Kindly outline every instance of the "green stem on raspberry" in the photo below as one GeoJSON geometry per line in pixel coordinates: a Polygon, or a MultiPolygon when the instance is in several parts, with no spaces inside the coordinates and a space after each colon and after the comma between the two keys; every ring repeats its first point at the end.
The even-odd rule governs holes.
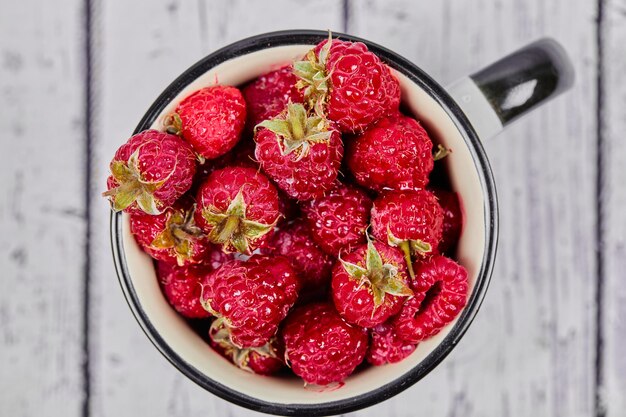
{"type": "Polygon", "coordinates": [[[229,241],[235,232],[238,228],[240,224],[240,217],[234,215],[230,215],[224,223],[223,227],[219,234],[218,239],[218,243],[224,243],[229,241]]]}
{"type": "Polygon", "coordinates": [[[414,280],[415,276],[412,264],[411,253],[410,246],[408,241],[402,241],[398,246],[402,251],[404,255],[405,260],[410,277],[414,280]]]}

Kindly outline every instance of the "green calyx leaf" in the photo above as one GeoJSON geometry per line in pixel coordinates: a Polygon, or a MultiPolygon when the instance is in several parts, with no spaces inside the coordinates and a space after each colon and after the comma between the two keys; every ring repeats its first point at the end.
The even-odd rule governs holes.
{"type": "Polygon", "coordinates": [[[433,153],[433,157],[434,161],[437,161],[442,159],[449,155],[452,152],[451,149],[446,148],[442,145],[438,143],[437,150],[433,153]]]}
{"type": "Polygon", "coordinates": [[[249,372],[254,372],[248,365],[250,356],[253,352],[261,356],[278,358],[273,346],[276,342],[275,337],[263,346],[257,347],[251,347],[243,348],[236,345],[232,342],[230,329],[227,320],[223,318],[218,318],[212,322],[209,332],[209,335],[212,341],[217,344],[223,349],[225,354],[231,358],[234,364],[240,368],[249,372]]]}
{"type": "Polygon", "coordinates": [[[310,50],[303,61],[295,61],[293,67],[293,73],[300,79],[296,84],[297,89],[302,90],[306,101],[310,108],[313,108],[318,115],[323,115],[323,108],[327,100],[330,89],[330,84],[329,82],[330,74],[326,67],[328,58],[332,44],[332,35],[330,31],[328,40],[321,49],[318,55],[315,54],[315,49],[310,50]]]}
{"type": "Polygon", "coordinates": [[[432,246],[427,242],[425,242],[421,240],[411,240],[410,243],[410,247],[413,252],[413,253],[420,254],[427,254],[431,252],[432,252],[432,246]]]}
{"type": "Polygon", "coordinates": [[[250,242],[255,240],[261,237],[273,229],[277,222],[278,218],[271,224],[266,224],[247,219],[246,216],[246,204],[243,194],[243,189],[240,189],[236,196],[231,202],[225,212],[221,213],[215,209],[210,207],[203,210],[202,215],[207,222],[212,226],[212,231],[207,235],[208,240],[213,243],[222,245],[225,251],[232,251],[231,248],[240,253],[245,254],[250,254],[250,242]]]}
{"type": "Polygon", "coordinates": [[[317,115],[308,115],[304,106],[299,103],[290,103],[287,108],[287,113],[274,119],[263,121],[256,127],[263,127],[271,131],[277,135],[279,139],[279,144],[282,155],[288,155],[294,152],[296,162],[307,155],[314,144],[328,142],[333,134],[332,130],[329,130],[329,124],[326,119],[317,115]]]}
{"type": "Polygon", "coordinates": [[[211,307],[211,299],[205,298],[204,295],[205,286],[201,284],[201,290],[200,301],[202,308],[217,318],[213,323],[215,323],[217,320],[222,319],[223,322],[226,319],[221,318],[218,313],[211,307]]]}
{"type": "Polygon", "coordinates": [[[182,120],[178,113],[173,113],[166,116],[163,123],[166,131],[168,133],[180,136],[182,135],[182,120]]]}
{"type": "Polygon", "coordinates": [[[139,166],[139,155],[140,147],[130,157],[127,162],[121,161],[113,161],[110,166],[111,174],[118,184],[118,186],[103,193],[103,196],[108,197],[115,211],[121,211],[129,207],[136,202],[139,208],[143,211],[149,214],[156,215],[161,213],[160,207],[160,203],[154,196],[154,192],[162,186],[169,176],[163,180],[151,182],[143,180],[139,166]]]}
{"type": "Polygon", "coordinates": [[[202,231],[195,223],[194,217],[195,205],[189,210],[175,210],[170,213],[166,221],[166,226],[164,230],[156,236],[151,245],[152,248],[159,249],[173,249],[176,255],[178,265],[181,266],[189,259],[193,257],[193,242],[204,237],[202,231]]]}
{"type": "Polygon", "coordinates": [[[387,229],[388,245],[397,247],[401,249],[404,255],[410,277],[413,279],[415,276],[412,264],[412,260],[413,256],[420,256],[432,252],[432,246],[428,243],[421,240],[403,240],[393,235],[388,224],[387,229]]]}
{"type": "Polygon", "coordinates": [[[406,278],[401,274],[396,265],[385,262],[376,248],[372,241],[368,238],[368,245],[365,260],[365,267],[340,260],[347,273],[354,279],[359,280],[359,288],[367,284],[373,296],[375,309],[384,303],[385,295],[390,294],[396,296],[411,296],[413,293],[406,283],[406,278]]]}

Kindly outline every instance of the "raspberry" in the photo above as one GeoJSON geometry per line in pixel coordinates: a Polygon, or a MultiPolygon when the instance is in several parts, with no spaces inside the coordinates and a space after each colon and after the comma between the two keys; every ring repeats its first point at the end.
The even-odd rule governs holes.
{"type": "Polygon", "coordinates": [[[348,322],[362,327],[374,327],[399,312],[406,298],[413,295],[408,285],[408,274],[405,262],[401,251],[381,243],[369,241],[344,257],[339,259],[333,268],[332,285],[332,294],[335,306],[340,315],[348,322]]]}
{"type": "Polygon", "coordinates": [[[313,239],[325,252],[333,256],[338,256],[341,252],[345,253],[349,252],[355,247],[365,242],[365,231],[368,225],[372,201],[363,191],[355,187],[338,182],[325,196],[306,203],[301,206],[304,215],[309,225],[313,239]]]}
{"type": "Polygon", "coordinates": [[[275,335],[279,324],[284,318],[297,299],[301,284],[295,272],[285,258],[255,255],[246,261],[233,260],[225,263],[217,270],[207,275],[203,281],[203,292],[202,301],[205,308],[221,319],[225,327],[230,333],[230,342],[239,348],[264,346],[275,335]]]}
{"type": "Polygon", "coordinates": [[[427,190],[407,191],[388,191],[380,194],[374,203],[371,213],[372,234],[379,240],[386,241],[393,246],[399,246],[406,253],[409,247],[413,252],[421,254],[430,253],[437,248],[442,236],[443,212],[434,195],[427,190]]]}
{"type": "Polygon", "coordinates": [[[143,212],[154,215],[159,214],[167,208],[172,206],[191,186],[196,167],[196,159],[191,147],[184,141],[176,136],[154,130],[146,130],[133,136],[123,145],[119,148],[110,164],[111,175],[107,179],[107,190],[103,195],[111,201],[112,207],[115,211],[136,212],[143,212]]]}
{"type": "Polygon", "coordinates": [[[304,93],[305,98],[318,113],[324,111],[329,119],[335,122],[343,133],[355,133],[362,132],[383,117],[397,111],[400,103],[400,87],[397,79],[383,62],[361,42],[349,42],[333,39],[323,41],[307,54],[304,61],[294,63],[294,72],[300,79],[298,86],[304,93]]]}
{"type": "Polygon", "coordinates": [[[338,175],[343,153],[343,146],[339,132],[331,127],[325,120],[317,116],[307,114],[302,104],[289,104],[286,113],[274,119],[265,121],[259,124],[255,136],[256,148],[255,155],[265,173],[290,197],[300,201],[305,201],[322,196],[332,187],[338,175]]]}
{"type": "Polygon", "coordinates": [[[188,318],[207,318],[212,315],[204,309],[200,301],[201,289],[201,280],[207,273],[211,271],[211,267],[203,265],[196,265],[181,267],[167,262],[159,261],[157,264],[157,275],[162,286],[163,291],[168,301],[175,309],[181,315],[188,318]]]}
{"type": "Polygon", "coordinates": [[[247,105],[248,115],[248,119],[247,124],[250,131],[258,124],[265,120],[271,119],[279,115],[286,107],[290,103],[302,103],[303,99],[302,94],[296,86],[297,78],[293,73],[293,69],[291,65],[287,65],[275,70],[267,73],[257,78],[245,86],[242,91],[244,97],[247,105]]]}
{"type": "Polygon", "coordinates": [[[217,85],[198,90],[181,101],[176,108],[176,113],[166,120],[166,127],[170,133],[181,134],[184,139],[190,143],[195,151],[204,158],[213,159],[223,155],[233,148],[239,140],[245,124],[246,116],[246,105],[242,94],[237,88],[229,86],[221,86],[217,85]]]}
{"type": "Polygon", "coordinates": [[[401,339],[397,334],[394,327],[388,323],[382,323],[373,328],[370,333],[371,337],[370,346],[367,355],[367,361],[373,365],[379,366],[389,363],[394,363],[399,362],[409,356],[416,349],[417,345],[412,343],[407,342],[401,339]]]}
{"type": "Polygon", "coordinates": [[[210,245],[201,230],[195,223],[194,219],[195,205],[192,199],[185,199],[176,203],[174,207],[166,209],[163,213],[156,215],[150,215],[142,212],[132,213],[130,217],[130,228],[135,239],[145,252],[155,259],[175,263],[181,266],[199,263],[203,261],[209,249],[210,245]]]}
{"type": "Polygon", "coordinates": [[[279,338],[274,337],[267,343],[260,347],[239,348],[230,342],[230,332],[224,325],[223,321],[218,319],[213,322],[209,332],[210,344],[216,351],[229,360],[238,367],[249,372],[264,375],[270,375],[276,373],[284,367],[284,348],[279,338]]]}
{"type": "Polygon", "coordinates": [[[411,343],[417,343],[438,333],[444,326],[452,321],[460,312],[467,302],[468,288],[467,272],[465,268],[450,259],[440,255],[435,255],[428,261],[422,262],[416,271],[416,276],[413,282],[414,297],[406,302],[398,316],[394,319],[393,324],[398,335],[404,340],[411,343]]]}
{"type": "Polygon", "coordinates": [[[198,205],[195,217],[197,223],[207,235],[208,240],[221,246],[225,252],[237,252],[249,254],[257,248],[265,246],[267,241],[280,217],[277,191],[266,177],[252,168],[246,167],[227,167],[220,170],[214,171],[200,187],[197,199],[198,205]]]}
{"type": "Polygon", "coordinates": [[[427,133],[416,120],[398,113],[390,117],[383,119],[362,134],[357,136],[350,141],[346,153],[347,163],[357,182],[362,186],[378,191],[386,189],[394,189],[398,190],[423,188],[428,182],[428,175],[432,171],[434,163],[432,152],[432,143],[427,133]]]}
{"type": "Polygon", "coordinates": [[[364,359],[368,346],[368,337],[365,329],[348,324],[338,315],[333,306],[327,303],[312,303],[295,309],[286,319],[283,327],[282,334],[286,350],[285,357],[293,372],[300,377],[308,384],[326,385],[335,382],[340,382],[351,374],[354,370],[364,359]]]}

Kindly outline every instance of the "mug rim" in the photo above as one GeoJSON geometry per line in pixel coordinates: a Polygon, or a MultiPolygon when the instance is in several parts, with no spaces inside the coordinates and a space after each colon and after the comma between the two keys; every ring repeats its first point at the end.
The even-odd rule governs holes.
{"type": "MultiPolygon", "coordinates": [[[[151,342],[166,359],[194,383],[225,400],[256,411],[278,415],[293,416],[304,414],[314,416],[334,415],[358,410],[381,402],[398,394],[414,384],[433,370],[456,346],[473,321],[482,303],[492,275],[498,240],[498,209],[496,189],[492,171],[486,153],[476,132],[461,109],[447,91],[416,65],[400,55],[386,48],[361,38],[333,31],[333,37],[354,42],[362,42],[388,65],[403,74],[435,100],[448,115],[463,138],[476,166],[484,198],[485,242],[483,257],[473,292],[454,326],[438,346],[434,349],[414,368],[390,382],[366,393],[332,402],[304,404],[278,404],[240,393],[203,374],[185,361],[166,343],[156,330],[140,303],[128,269],[122,235],[122,212],[110,212],[110,236],[115,268],[122,291],[135,319],[151,342]]],[[[168,103],[172,100],[189,84],[210,69],[228,60],[267,48],[298,44],[314,45],[328,37],[328,32],[316,30],[286,30],[260,34],[234,42],[206,56],[187,69],[170,84],[157,98],[142,117],[133,134],[149,128],[168,103]]]]}

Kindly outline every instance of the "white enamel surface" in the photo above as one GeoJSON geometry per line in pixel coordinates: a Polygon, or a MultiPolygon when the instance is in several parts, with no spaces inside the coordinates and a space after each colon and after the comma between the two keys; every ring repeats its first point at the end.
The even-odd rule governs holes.
{"type": "Polygon", "coordinates": [[[452,96],[468,118],[481,140],[485,140],[490,138],[502,131],[503,126],[499,118],[487,99],[475,83],[470,77],[463,77],[447,87],[448,93],[452,96]]]}
{"type": "MultiPolygon", "coordinates": [[[[319,403],[335,401],[367,393],[400,377],[421,362],[446,336],[456,322],[451,323],[436,336],[420,344],[417,349],[410,357],[399,363],[380,367],[371,367],[348,378],[340,389],[317,392],[303,388],[302,381],[296,378],[283,378],[258,376],[239,370],[218,355],[196,334],[185,323],[168,304],[160,291],[151,259],[141,251],[130,234],[128,216],[124,214],[123,231],[123,242],[131,280],[141,306],[161,338],[186,362],[200,372],[219,383],[248,396],[275,403],[319,403]]],[[[426,128],[432,137],[454,151],[447,158],[452,184],[463,200],[465,223],[459,246],[458,259],[468,269],[471,290],[473,290],[482,259],[485,240],[484,203],[478,174],[461,135],[443,109],[428,95],[405,77],[398,74],[402,86],[403,102],[426,128]]],[[[216,83],[238,85],[291,60],[303,54],[310,46],[302,45],[271,48],[225,62],[206,73],[191,84],[168,105],[152,127],[159,129],[164,115],[173,110],[177,102],[196,89],[216,83]]]]}

